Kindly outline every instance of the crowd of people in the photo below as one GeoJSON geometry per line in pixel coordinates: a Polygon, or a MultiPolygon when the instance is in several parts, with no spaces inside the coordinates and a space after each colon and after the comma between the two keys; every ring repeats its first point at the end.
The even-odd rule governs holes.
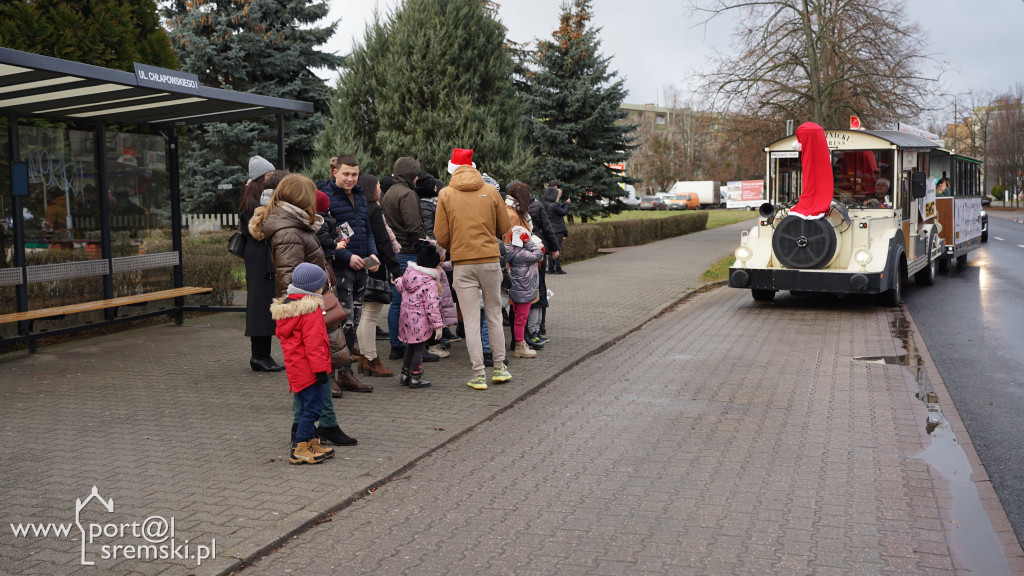
{"type": "Polygon", "coordinates": [[[348,154],[332,159],[329,178],[315,182],[302,175],[282,172],[261,156],[252,157],[240,205],[240,229],[247,237],[244,257],[247,286],[246,336],[251,340],[251,370],[270,373],[284,370],[293,399],[290,463],[315,465],[335,455],[328,445],[349,446],[358,442],[341,431],[332,402],[345,392],[372,393],[375,386],[356,377],[353,364],[361,377],[395,377],[378,355],[377,339],[389,340],[389,360],[400,361],[398,384],[413,390],[431,387],[422,365],[448,357],[451,345],[464,340],[473,372],[466,385],[477,391],[512,380],[506,359],[505,326],[509,328],[513,358],[535,358],[545,345],[548,298],[545,274],[564,274],[559,255],[567,231],[564,219],[571,205],[552,180],[539,200],[521,180],[504,186],[476,168],[470,149],[455,149],[448,164],[449,184],[424,171],[418,161],[404,156],[395,161],[392,174],[380,178],[361,172],[358,159],[348,154]],[[276,335],[284,352],[283,367],[271,357],[271,343],[276,335]],[[376,324],[387,307],[387,333],[376,324]]]}

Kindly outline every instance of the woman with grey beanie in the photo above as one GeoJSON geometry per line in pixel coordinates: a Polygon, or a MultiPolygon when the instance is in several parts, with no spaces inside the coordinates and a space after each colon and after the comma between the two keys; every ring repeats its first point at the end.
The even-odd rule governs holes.
{"type": "Polygon", "coordinates": [[[249,224],[258,210],[264,213],[273,190],[287,172],[275,170],[272,164],[260,156],[254,156],[249,162],[249,178],[243,190],[239,210],[240,230],[247,238],[244,257],[246,273],[246,325],[245,336],[250,337],[251,349],[250,368],[257,372],[277,372],[285,369],[271,357],[271,340],[275,332],[275,322],[271,317],[269,306],[275,295],[273,269],[268,241],[254,239],[249,232],[249,224]]]}

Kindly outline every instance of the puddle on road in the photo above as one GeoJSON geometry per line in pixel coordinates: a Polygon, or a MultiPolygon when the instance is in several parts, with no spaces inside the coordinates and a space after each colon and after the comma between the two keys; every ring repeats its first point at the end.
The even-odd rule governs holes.
{"type": "Polygon", "coordinates": [[[917,351],[908,320],[898,313],[890,325],[892,337],[901,343],[907,354],[892,356],[865,356],[853,358],[866,362],[902,366],[916,381],[918,388],[916,396],[926,404],[927,414],[924,424],[926,433],[931,437],[931,444],[913,458],[922,459],[945,479],[952,501],[949,513],[952,523],[946,531],[951,552],[958,562],[973,573],[991,575],[1010,574],[1003,548],[995,534],[971,477],[971,466],[949,423],[942,414],[938,396],[934,391],[924,367],[924,362],[917,351]]]}

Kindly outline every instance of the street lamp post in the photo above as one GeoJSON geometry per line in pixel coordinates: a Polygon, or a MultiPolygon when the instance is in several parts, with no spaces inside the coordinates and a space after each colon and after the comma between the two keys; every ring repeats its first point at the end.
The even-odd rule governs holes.
{"type": "MultiPolygon", "coordinates": [[[[951,150],[957,150],[959,146],[958,127],[960,123],[958,117],[958,102],[960,96],[970,96],[973,92],[969,89],[965,92],[952,94],[948,93],[940,92],[939,96],[952,96],[953,100],[954,110],[952,143],[951,150]]],[[[967,126],[966,122],[963,123],[967,126]]],[[[969,125],[968,128],[970,130],[969,125]]]]}

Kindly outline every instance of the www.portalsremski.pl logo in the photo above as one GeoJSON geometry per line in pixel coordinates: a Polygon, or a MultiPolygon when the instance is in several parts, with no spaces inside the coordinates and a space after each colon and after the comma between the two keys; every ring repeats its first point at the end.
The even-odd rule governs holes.
{"type": "Polygon", "coordinates": [[[81,514],[94,499],[106,513],[114,513],[114,499],[103,499],[95,485],[86,500],[75,499],[75,523],[31,523],[9,524],[15,537],[50,537],[67,538],[79,536],[81,544],[81,564],[87,566],[96,565],[95,560],[89,559],[95,555],[104,560],[195,560],[198,566],[204,561],[216,558],[216,539],[211,539],[209,545],[189,543],[187,539],[180,545],[175,538],[175,519],[153,515],[140,522],[121,522],[115,523],[83,522],[81,514]]]}

